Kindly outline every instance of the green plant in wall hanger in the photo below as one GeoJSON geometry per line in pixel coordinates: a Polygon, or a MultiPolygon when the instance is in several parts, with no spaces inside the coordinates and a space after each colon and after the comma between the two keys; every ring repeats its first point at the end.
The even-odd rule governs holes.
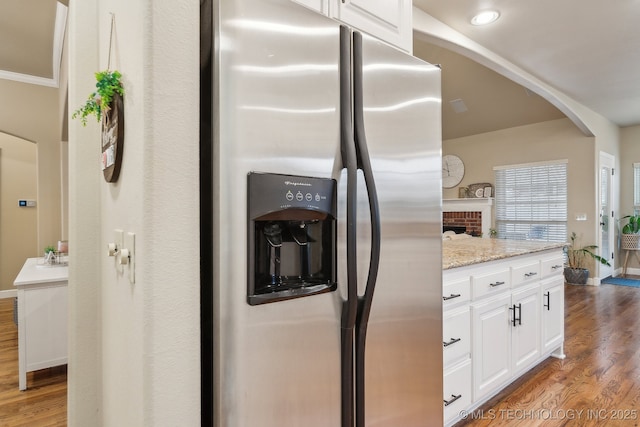
{"type": "Polygon", "coordinates": [[[90,94],[85,104],[73,113],[72,118],[74,119],[79,117],[83,126],[86,126],[88,116],[95,115],[98,122],[100,121],[104,113],[108,111],[116,93],[120,95],[124,95],[124,89],[121,80],[122,74],[116,70],[104,70],[106,71],[96,72],[95,75],[97,81],[96,86],[97,90],[90,94]]]}

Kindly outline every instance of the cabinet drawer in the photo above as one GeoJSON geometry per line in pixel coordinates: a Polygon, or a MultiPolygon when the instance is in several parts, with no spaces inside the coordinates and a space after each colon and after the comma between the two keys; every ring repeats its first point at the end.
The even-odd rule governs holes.
{"type": "Polygon", "coordinates": [[[514,265],[512,268],[512,287],[515,287],[519,285],[530,283],[541,278],[540,267],[541,263],[537,260],[531,260],[526,263],[514,265]]]}
{"type": "Polygon", "coordinates": [[[471,297],[470,284],[470,277],[466,277],[443,284],[443,309],[458,305],[458,304],[470,301],[471,297]]]}
{"type": "Polygon", "coordinates": [[[509,289],[511,287],[510,278],[510,270],[507,268],[502,268],[498,270],[488,273],[471,276],[472,294],[474,300],[484,296],[496,294],[509,289]]]}
{"type": "Polygon", "coordinates": [[[470,311],[468,305],[457,310],[453,310],[444,314],[443,319],[443,362],[445,367],[463,358],[469,357],[471,348],[470,339],[470,311]]]}
{"type": "Polygon", "coordinates": [[[471,404],[471,363],[470,360],[445,371],[444,377],[443,398],[445,424],[459,416],[461,412],[471,404]]]}
{"type": "Polygon", "coordinates": [[[564,255],[560,254],[559,255],[549,258],[542,259],[541,264],[541,277],[546,277],[557,274],[561,274],[563,272],[564,264],[564,255]]]}

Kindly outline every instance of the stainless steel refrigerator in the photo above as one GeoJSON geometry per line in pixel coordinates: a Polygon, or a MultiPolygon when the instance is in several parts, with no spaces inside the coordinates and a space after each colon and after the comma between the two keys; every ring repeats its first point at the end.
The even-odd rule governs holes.
{"type": "Polygon", "coordinates": [[[379,426],[402,427],[443,425],[442,366],[441,195],[441,105],[439,68],[407,55],[373,38],[287,0],[204,0],[203,19],[201,167],[203,281],[203,411],[209,411],[217,427],[324,427],[379,426]]]}

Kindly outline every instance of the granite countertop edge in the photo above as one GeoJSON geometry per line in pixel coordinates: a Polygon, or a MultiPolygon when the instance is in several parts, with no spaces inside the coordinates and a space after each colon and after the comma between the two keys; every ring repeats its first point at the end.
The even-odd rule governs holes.
{"type": "Polygon", "coordinates": [[[445,270],[493,261],[555,249],[559,249],[565,247],[566,243],[534,241],[527,241],[481,238],[466,238],[468,239],[446,240],[443,241],[443,270],[445,270]]]}

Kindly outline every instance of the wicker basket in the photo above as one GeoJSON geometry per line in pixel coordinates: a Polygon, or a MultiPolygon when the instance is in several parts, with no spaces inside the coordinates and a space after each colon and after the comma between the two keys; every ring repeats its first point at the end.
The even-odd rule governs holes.
{"type": "Polygon", "coordinates": [[[629,250],[640,250],[640,234],[622,234],[621,245],[622,249],[629,250]]]}

